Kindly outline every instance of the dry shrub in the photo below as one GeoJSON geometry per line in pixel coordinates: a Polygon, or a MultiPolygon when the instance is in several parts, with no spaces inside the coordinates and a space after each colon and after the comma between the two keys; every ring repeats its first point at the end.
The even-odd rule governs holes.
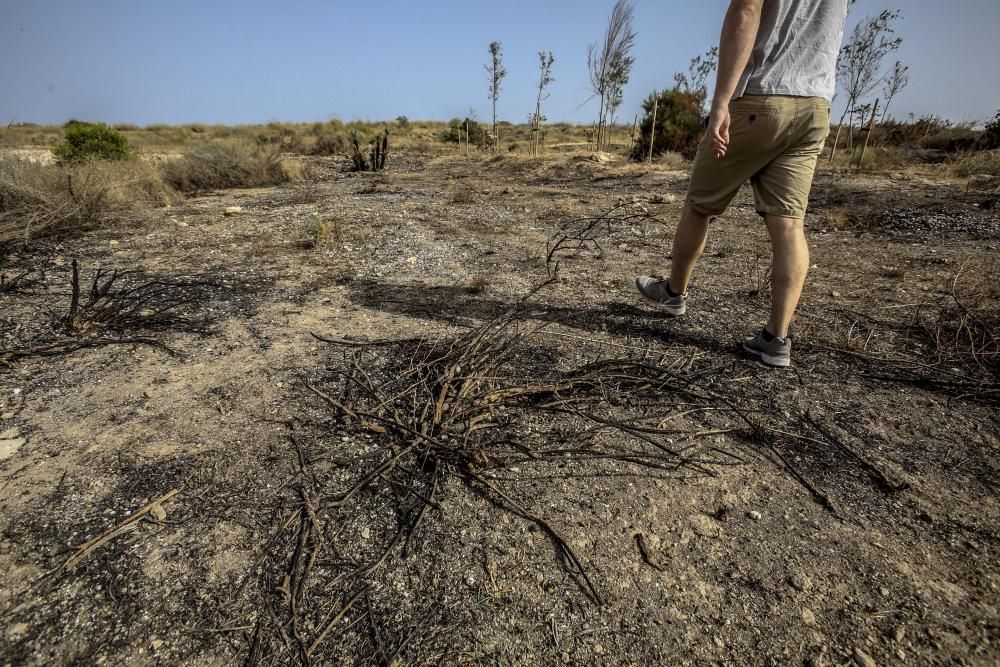
{"type": "Polygon", "coordinates": [[[477,198],[477,190],[473,187],[462,183],[458,183],[448,187],[448,202],[455,204],[468,204],[475,203],[477,198]]]}
{"type": "Polygon", "coordinates": [[[309,175],[309,171],[308,166],[294,159],[286,158],[280,161],[280,166],[287,176],[287,179],[292,182],[300,182],[308,179],[309,175]]]}
{"type": "Polygon", "coordinates": [[[895,146],[875,147],[869,146],[862,160],[862,147],[856,148],[852,157],[852,161],[860,170],[869,172],[896,171],[903,169],[910,164],[904,152],[895,146]]]}
{"type": "Polygon", "coordinates": [[[675,171],[682,171],[687,170],[690,166],[690,162],[680,153],[673,151],[665,151],[654,157],[655,164],[662,166],[675,171]]]}
{"type": "Polygon", "coordinates": [[[66,236],[88,230],[114,220],[121,214],[130,210],[169,203],[174,199],[174,193],[165,184],[154,166],[140,159],[112,162],[93,160],[71,165],[42,165],[35,162],[9,158],[0,158],[0,243],[66,236]]]}
{"type": "Polygon", "coordinates": [[[327,133],[317,136],[316,140],[309,152],[313,155],[329,156],[332,155],[342,155],[348,153],[348,143],[346,139],[342,134],[332,133],[327,133]]]}
{"type": "Polygon", "coordinates": [[[280,150],[267,146],[253,147],[241,144],[220,144],[202,148],[164,165],[164,177],[171,186],[182,192],[194,192],[230,188],[244,188],[274,185],[287,182],[289,177],[282,160],[280,150]]]}
{"type": "Polygon", "coordinates": [[[1000,176],[1000,153],[993,151],[985,151],[983,152],[971,153],[961,156],[954,164],[954,169],[957,176],[962,177],[968,177],[976,175],[1000,176]]]}

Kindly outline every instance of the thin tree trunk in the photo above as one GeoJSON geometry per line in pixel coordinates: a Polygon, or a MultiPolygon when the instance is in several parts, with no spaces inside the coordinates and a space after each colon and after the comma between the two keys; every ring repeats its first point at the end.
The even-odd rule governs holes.
{"type": "Polygon", "coordinates": [[[650,132],[650,143],[648,157],[647,161],[651,163],[653,154],[653,149],[655,142],[656,123],[658,107],[658,92],[654,90],[654,105],[652,115],[652,122],[650,132]]]}
{"type": "Polygon", "coordinates": [[[603,92],[600,97],[599,115],[595,135],[595,152],[599,152],[601,150],[603,127],[605,108],[605,98],[603,92]]]}
{"type": "Polygon", "coordinates": [[[832,162],[836,153],[839,142],[839,139],[843,125],[847,112],[851,105],[849,100],[839,121],[837,130],[831,151],[830,160],[832,162]]]}
{"type": "Polygon", "coordinates": [[[863,166],[863,161],[874,126],[875,119],[877,114],[879,104],[879,100],[876,99],[868,126],[868,130],[857,165],[859,169],[863,166]]]}

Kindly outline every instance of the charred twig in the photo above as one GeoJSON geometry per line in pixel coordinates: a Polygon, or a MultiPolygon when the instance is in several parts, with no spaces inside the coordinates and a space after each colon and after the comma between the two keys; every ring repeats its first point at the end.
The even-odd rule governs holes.
{"type": "Polygon", "coordinates": [[[603,254],[603,248],[600,242],[601,236],[611,236],[613,223],[621,224],[642,221],[653,221],[663,224],[663,221],[640,206],[621,202],[605,212],[597,215],[577,218],[563,223],[555,234],[546,242],[546,269],[550,278],[558,274],[560,257],[568,253],[581,251],[590,253],[599,259],[603,254]]]}
{"type": "Polygon", "coordinates": [[[73,553],[57,568],[48,574],[53,574],[72,569],[88,558],[102,546],[119,536],[136,528],[137,522],[151,512],[162,510],[162,505],[170,500],[179,493],[179,489],[174,489],[148,503],[113,528],[76,547],[73,553]]]}

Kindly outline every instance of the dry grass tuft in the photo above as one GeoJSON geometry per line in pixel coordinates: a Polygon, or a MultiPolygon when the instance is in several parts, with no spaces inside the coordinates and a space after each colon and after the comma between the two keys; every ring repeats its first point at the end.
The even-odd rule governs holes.
{"type": "Polygon", "coordinates": [[[832,209],[827,213],[826,218],[828,228],[839,231],[842,231],[846,229],[850,226],[851,218],[848,211],[842,208],[835,208],[837,209],[832,209]]]}
{"type": "Polygon", "coordinates": [[[343,239],[339,223],[335,220],[331,219],[313,219],[308,223],[306,244],[310,247],[317,248],[333,243],[341,243],[343,239]]]}

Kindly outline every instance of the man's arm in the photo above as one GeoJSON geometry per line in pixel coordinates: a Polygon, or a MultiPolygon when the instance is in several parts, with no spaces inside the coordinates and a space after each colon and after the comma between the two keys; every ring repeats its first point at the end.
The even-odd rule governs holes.
{"type": "Polygon", "coordinates": [[[759,26],[762,5],[764,0],[732,0],[725,18],[720,39],[718,72],[715,92],[713,97],[709,127],[714,151],[718,157],[724,156],[728,147],[730,119],[728,105],[749,59],[759,26]]]}

